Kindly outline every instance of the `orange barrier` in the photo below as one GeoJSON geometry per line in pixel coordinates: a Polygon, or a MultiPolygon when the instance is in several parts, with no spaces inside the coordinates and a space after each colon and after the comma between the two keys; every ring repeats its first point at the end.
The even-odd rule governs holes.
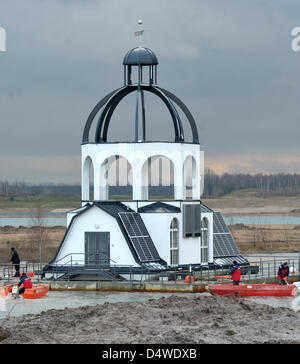
{"type": "Polygon", "coordinates": [[[229,275],[226,275],[222,276],[216,276],[216,279],[231,279],[231,276],[229,275]]]}
{"type": "Polygon", "coordinates": [[[249,296],[276,296],[280,297],[289,296],[294,296],[296,293],[296,289],[297,289],[295,285],[287,285],[263,284],[246,284],[237,286],[228,284],[218,284],[214,285],[208,285],[208,291],[213,295],[223,295],[244,297],[249,296]]]}
{"type": "Polygon", "coordinates": [[[8,286],[4,286],[0,288],[0,297],[4,298],[5,297],[9,295],[12,291],[12,285],[6,285],[8,286]]]}
{"type": "MultiPolygon", "coordinates": [[[[41,284],[37,286],[33,286],[31,289],[27,288],[23,294],[22,295],[23,298],[28,299],[36,299],[45,296],[49,289],[49,286],[46,284],[41,284]]],[[[12,285],[8,285],[0,288],[0,297],[5,297],[12,293],[12,285]]]]}
{"type": "Polygon", "coordinates": [[[32,288],[26,289],[24,293],[22,294],[23,298],[28,299],[36,299],[45,296],[49,289],[49,286],[46,284],[39,284],[41,285],[32,288]]]}
{"type": "MultiPolygon", "coordinates": [[[[188,283],[189,283],[189,276],[188,274],[185,278],[185,282],[188,283]]],[[[195,281],[194,280],[193,276],[191,276],[191,282],[195,281]]]]}

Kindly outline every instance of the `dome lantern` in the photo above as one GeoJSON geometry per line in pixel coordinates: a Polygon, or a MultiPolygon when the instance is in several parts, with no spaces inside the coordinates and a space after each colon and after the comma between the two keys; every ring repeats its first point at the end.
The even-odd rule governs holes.
{"type": "Polygon", "coordinates": [[[137,82],[139,84],[144,84],[143,74],[144,68],[148,67],[149,80],[148,85],[157,84],[157,69],[158,61],[156,56],[154,52],[148,48],[142,47],[139,46],[130,50],[125,56],[123,60],[124,70],[124,85],[133,85],[132,78],[132,67],[137,66],[137,75],[138,73],[137,82]]]}

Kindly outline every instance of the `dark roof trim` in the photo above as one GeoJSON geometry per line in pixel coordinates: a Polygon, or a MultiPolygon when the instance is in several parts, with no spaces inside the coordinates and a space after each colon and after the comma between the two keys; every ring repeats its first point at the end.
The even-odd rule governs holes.
{"type": "Polygon", "coordinates": [[[162,202],[157,202],[138,208],[138,212],[141,213],[179,213],[181,212],[181,208],[162,202]]]}
{"type": "Polygon", "coordinates": [[[170,92],[160,87],[140,84],[142,85],[133,85],[122,87],[113,91],[103,98],[94,108],[90,114],[86,122],[83,133],[82,144],[90,143],[89,140],[89,135],[92,123],[100,110],[104,107],[104,108],[98,120],[95,137],[95,143],[107,142],[107,137],[108,129],[113,112],[122,99],[135,90],[138,92],[143,91],[147,91],[153,93],[161,99],[169,110],[173,123],[175,134],[175,142],[182,143],[184,142],[184,131],[180,116],[175,106],[172,101],[183,111],[189,122],[193,137],[193,143],[188,144],[199,144],[199,141],[197,127],[194,119],[191,113],[186,106],[180,99],[170,92]]]}
{"type": "Polygon", "coordinates": [[[115,109],[120,102],[125,97],[130,93],[135,91],[139,89],[147,91],[153,93],[159,97],[164,103],[168,109],[170,113],[173,123],[175,135],[175,142],[184,142],[183,127],[179,115],[171,101],[166,96],[160,89],[153,86],[143,85],[133,85],[131,86],[127,86],[117,91],[107,103],[101,114],[97,124],[95,139],[95,143],[107,142],[107,137],[108,129],[111,119],[113,113],[115,109]]]}
{"type": "Polygon", "coordinates": [[[212,213],[215,212],[206,205],[202,203],[201,204],[201,212],[210,212],[212,213]]]}

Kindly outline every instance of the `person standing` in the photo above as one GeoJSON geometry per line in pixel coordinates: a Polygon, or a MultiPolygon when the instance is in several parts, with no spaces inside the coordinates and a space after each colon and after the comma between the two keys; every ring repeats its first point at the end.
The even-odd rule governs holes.
{"type": "Polygon", "coordinates": [[[286,262],[281,265],[280,266],[277,273],[278,283],[280,285],[287,285],[287,279],[289,275],[289,270],[288,263],[286,262]]]}
{"type": "Polygon", "coordinates": [[[14,248],[11,248],[11,257],[10,261],[15,268],[15,273],[14,277],[19,277],[20,275],[20,260],[19,256],[17,252],[14,248]]]}
{"type": "Polygon", "coordinates": [[[233,266],[229,273],[231,276],[231,280],[233,281],[233,285],[239,285],[240,280],[241,276],[241,271],[240,267],[237,262],[238,261],[233,261],[233,266]]]}

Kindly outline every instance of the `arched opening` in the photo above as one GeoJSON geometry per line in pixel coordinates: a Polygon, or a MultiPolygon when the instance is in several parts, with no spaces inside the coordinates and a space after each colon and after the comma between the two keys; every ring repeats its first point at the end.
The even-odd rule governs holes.
{"type": "Polygon", "coordinates": [[[160,155],[156,155],[147,159],[144,164],[142,168],[142,199],[147,200],[174,200],[174,165],[172,161],[168,158],[164,156],[160,155]]]}
{"type": "Polygon", "coordinates": [[[190,155],[191,156],[187,156],[184,162],[183,169],[183,190],[184,188],[183,194],[183,198],[187,200],[192,200],[193,198],[194,193],[193,189],[195,188],[196,182],[196,162],[194,157],[190,155]]]}
{"type": "Polygon", "coordinates": [[[94,168],[92,160],[88,155],[85,160],[83,167],[82,176],[83,181],[82,182],[82,200],[89,201],[93,200],[94,198],[94,168]]]}
{"type": "Polygon", "coordinates": [[[207,218],[203,218],[201,222],[201,263],[207,263],[208,261],[208,253],[209,237],[208,220],[207,218]]]}
{"type": "Polygon", "coordinates": [[[132,200],[132,169],[131,165],[125,157],[118,155],[114,155],[105,159],[100,168],[100,200],[132,200]]]}
{"type": "Polygon", "coordinates": [[[173,266],[178,265],[179,263],[179,231],[178,220],[175,218],[173,218],[170,225],[170,265],[173,266]]]}

